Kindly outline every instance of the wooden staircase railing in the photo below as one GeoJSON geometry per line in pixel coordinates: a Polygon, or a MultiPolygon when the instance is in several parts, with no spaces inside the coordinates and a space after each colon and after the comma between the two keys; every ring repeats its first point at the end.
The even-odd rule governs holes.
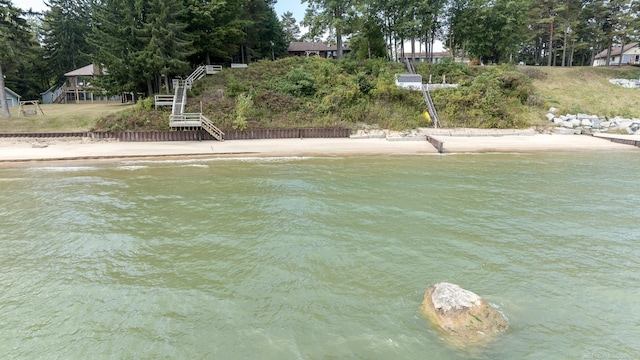
{"type": "MultiPolygon", "coordinates": [[[[190,128],[199,127],[206,131],[219,141],[224,141],[224,133],[213,124],[213,122],[201,113],[184,113],[185,108],[187,101],[187,90],[191,89],[194,82],[204,77],[208,74],[215,74],[223,69],[221,65],[205,65],[197,67],[185,80],[174,79],[173,83],[175,91],[172,101],[172,112],[170,116],[170,128],[190,128]]],[[[156,103],[159,99],[157,95],[156,103]]]]}
{"type": "Polygon", "coordinates": [[[218,128],[214,125],[212,121],[202,114],[200,114],[201,126],[201,127],[219,141],[224,141],[224,132],[223,132],[218,128]]]}
{"type": "Polygon", "coordinates": [[[224,132],[223,132],[213,124],[213,122],[201,113],[182,113],[184,114],[174,115],[175,114],[170,115],[170,127],[175,128],[188,128],[199,127],[203,129],[213,136],[216,140],[220,141],[224,141],[224,132]]]}
{"type": "Polygon", "coordinates": [[[173,106],[173,102],[175,95],[155,95],[154,98],[154,102],[156,110],[159,106],[173,106]]]}
{"type": "Polygon", "coordinates": [[[175,88],[175,93],[173,98],[172,111],[172,115],[179,115],[184,113],[184,109],[186,104],[187,96],[187,87],[186,82],[179,81],[177,86],[175,88]]]}

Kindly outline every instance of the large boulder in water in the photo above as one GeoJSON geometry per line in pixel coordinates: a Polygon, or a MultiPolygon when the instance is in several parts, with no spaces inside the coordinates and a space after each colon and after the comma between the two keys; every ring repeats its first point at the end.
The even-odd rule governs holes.
{"type": "Polygon", "coordinates": [[[438,327],[458,343],[467,344],[480,342],[492,339],[497,334],[508,328],[508,323],[501,313],[478,295],[457,285],[449,283],[438,283],[431,286],[426,290],[421,307],[422,312],[438,327]]]}

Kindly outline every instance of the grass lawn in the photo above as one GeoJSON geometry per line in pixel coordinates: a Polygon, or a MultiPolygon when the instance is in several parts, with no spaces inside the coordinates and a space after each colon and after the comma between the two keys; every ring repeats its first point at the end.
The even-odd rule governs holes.
{"type": "Polygon", "coordinates": [[[640,78],[640,68],[629,66],[619,67],[573,67],[569,68],[553,67],[536,67],[548,74],[547,79],[534,81],[538,94],[543,97],[548,105],[560,109],[561,114],[569,113],[573,114],[582,113],[611,117],[618,116],[640,118],[640,89],[630,89],[608,83],[612,78],[636,79],[640,78]]]}
{"type": "MultiPolygon", "coordinates": [[[[45,115],[18,116],[18,107],[10,107],[11,117],[8,119],[0,118],[0,132],[5,133],[44,132],[78,132],[87,131],[94,126],[95,122],[101,117],[107,114],[124,110],[132,107],[134,105],[126,104],[114,104],[95,103],[93,104],[50,104],[40,105],[45,115]]],[[[27,109],[33,109],[32,105],[24,108],[27,109]]]]}

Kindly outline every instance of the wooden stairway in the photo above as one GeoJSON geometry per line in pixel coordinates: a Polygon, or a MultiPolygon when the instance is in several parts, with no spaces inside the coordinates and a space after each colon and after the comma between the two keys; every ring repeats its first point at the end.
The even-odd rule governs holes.
{"type": "MultiPolygon", "coordinates": [[[[193,71],[185,80],[174,79],[174,86],[175,90],[172,105],[172,111],[170,117],[170,127],[175,130],[186,129],[200,128],[206,131],[219,141],[224,141],[224,133],[213,124],[213,122],[201,113],[186,113],[184,112],[187,101],[187,91],[191,89],[194,82],[201,79],[207,75],[216,74],[222,70],[222,66],[218,65],[207,65],[205,66],[200,66],[193,71]]],[[[160,99],[156,96],[156,102],[160,99]]]]}

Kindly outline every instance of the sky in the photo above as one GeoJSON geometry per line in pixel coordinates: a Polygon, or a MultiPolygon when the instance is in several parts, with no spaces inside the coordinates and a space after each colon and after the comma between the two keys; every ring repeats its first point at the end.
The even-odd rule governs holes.
{"type": "Polygon", "coordinates": [[[47,8],[43,0],[13,0],[12,2],[14,6],[22,9],[23,10],[29,10],[30,8],[35,11],[41,11],[46,9],[47,8]]]}
{"type": "MultiPolygon", "coordinates": [[[[275,9],[279,19],[283,13],[288,11],[292,12],[299,23],[304,17],[305,12],[306,8],[306,4],[302,4],[300,0],[278,0],[275,6],[275,9]]],[[[42,11],[47,8],[43,0],[12,0],[14,6],[18,7],[24,10],[31,8],[35,11],[42,11]]]]}

